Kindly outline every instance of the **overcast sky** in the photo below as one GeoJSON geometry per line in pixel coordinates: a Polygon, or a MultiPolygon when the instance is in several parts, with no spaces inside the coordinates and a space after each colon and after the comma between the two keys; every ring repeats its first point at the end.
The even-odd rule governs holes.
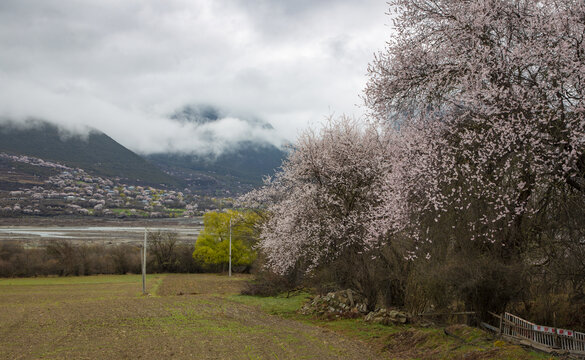
{"type": "Polygon", "coordinates": [[[1,0],[0,8],[0,118],[22,121],[31,117],[49,120],[78,130],[90,126],[100,129],[130,149],[143,153],[166,151],[197,151],[205,146],[205,133],[214,132],[228,143],[244,139],[269,141],[276,144],[296,138],[300,129],[319,125],[327,115],[344,113],[358,117],[363,113],[360,96],[366,81],[366,69],[375,52],[383,49],[391,31],[386,2],[382,0],[318,0],[206,0],[78,0],[1,0]],[[186,105],[210,105],[220,109],[226,118],[203,129],[192,124],[170,120],[172,114],[186,105]],[[246,118],[261,119],[273,125],[274,131],[246,122],[246,118]]]}

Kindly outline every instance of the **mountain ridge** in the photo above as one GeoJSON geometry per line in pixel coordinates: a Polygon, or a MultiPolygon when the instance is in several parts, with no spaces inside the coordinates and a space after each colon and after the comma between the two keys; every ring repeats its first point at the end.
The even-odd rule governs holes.
{"type": "MultiPolygon", "coordinates": [[[[209,152],[204,154],[192,153],[163,152],[145,155],[145,157],[167,172],[174,174],[187,182],[190,187],[198,187],[210,193],[237,193],[247,192],[255,187],[262,185],[264,176],[272,175],[280,166],[287,153],[276,146],[266,141],[239,140],[232,143],[229,147],[218,153],[209,152]]],[[[170,118],[179,122],[194,124],[198,126],[207,126],[230,117],[234,117],[246,123],[252,128],[270,131],[275,130],[270,123],[256,117],[242,116],[226,113],[216,107],[208,105],[191,106],[187,105],[175,112],[170,118]]],[[[211,137],[208,141],[214,141],[211,137]]]]}
{"type": "MultiPolygon", "coordinates": [[[[58,162],[68,166],[79,168],[99,176],[124,179],[128,184],[159,186],[178,189],[188,189],[198,194],[226,197],[241,194],[261,185],[264,177],[271,175],[281,164],[286,152],[271,144],[262,142],[240,141],[222,153],[211,156],[168,152],[146,155],[139,155],[126,148],[101,131],[94,129],[83,135],[68,133],[54,124],[43,121],[30,121],[23,126],[8,122],[0,122],[0,153],[25,155],[58,162]]],[[[213,119],[213,112],[202,112],[209,117],[206,121],[212,122],[220,119],[218,111],[213,119]]],[[[33,171],[19,166],[25,173],[33,171]]],[[[38,169],[33,170],[38,173],[38,169]]]]}
{"type": "Polygon", "coordinates": [[[51,123],[44,121],[27,122],[25,127],[17,126],[12,123],[0,123],[0,152],[32,156],[62,163],[66,165],[81,168],[93,174],[113,178],[118,177],[134,184],[159,185],[178,187],[182,185],[181,181],[165,173],[147,160],[123,146],[101,131],[94,129],[84,136],[72,134],[63,135],[63,130],[51,123]]]}

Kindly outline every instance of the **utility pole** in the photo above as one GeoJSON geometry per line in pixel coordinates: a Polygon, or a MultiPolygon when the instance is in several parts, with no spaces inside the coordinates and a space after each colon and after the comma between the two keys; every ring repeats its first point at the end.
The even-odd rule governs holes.
{"type": "Polygon", "coordinates": [[[232,219],[230,215],[229,224],[229,273],[228,271],[229,277],[231,277],[232,271],[232,219]]]}
{"type": "Polygon", "coordinates": [[[145,227],[144,232],[144,241],[142,251],[142,280],[142,289],[143,295],[146,295],[146,256],[147,236],[147,230],[145,227]]]}

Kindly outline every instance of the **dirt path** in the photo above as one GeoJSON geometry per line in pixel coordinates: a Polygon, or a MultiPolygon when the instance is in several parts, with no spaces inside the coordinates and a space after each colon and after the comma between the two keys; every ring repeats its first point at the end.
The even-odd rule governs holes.
{"type": "Polygon", "coordinates": [[[60,358],[83,359],[151,359],[174,358],[207,359],[377,359],[378,355],[364,344],[318,327],[266,314],[257,308],[230,301],[226,295],[236,293],[246,279],[212,275],[169,275],[151,277],[148,284],[151,291],[155,289],[158,296],[140,296],[140,276],[104,276],[80,278],[46,279],[0,280],[0,359],[60,358]]]}

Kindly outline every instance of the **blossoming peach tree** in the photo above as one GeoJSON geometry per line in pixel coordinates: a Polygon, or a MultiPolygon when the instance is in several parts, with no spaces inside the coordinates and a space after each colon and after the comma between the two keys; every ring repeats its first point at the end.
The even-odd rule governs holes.
{"type": "Polygon", "coordinates": [[[267,255],[268,264],[274,269],[283,272],[290,269],[300,257],[306,260],[308,268],[312,268],[324,259],[333,259],[350,246],[364,249],[370,245],[372,240],[366,226],[369,210],[380,202],[379,194],[374,190],[383,178],[385,146],[377,128],[371,124],[361,124],[355,120],[342,118],[337,120],[332,120],[318,133],[307,131],[301,136],[279,172],[271,179],[267,180],[265,187],[246,196],[266,206],[269,217],[264,226],[261,236],[260,246],[267,255]]]}
{"type": "MultiPolygon", "coordinates": [[[[320,133],[308,132],[301,136],[281,170],[260,189],[247,196],[263,203],[269,215],[262,232],[260,245],[273,269],[286,272],[301,257],[314,267],[324,260],[334,258],[349,246],[369,250],[398,236],[411,238],[413,245],[410,257],[430,256],[426,251],[438,225],[444,236],[500,248],[518,254],[533,234],[526,231],[526,223],[543,225],[555,212],[565,195],[582,199],[585,192],[585,5],[584,1],[490,0],[471,1],[451,0],[394,0],[389,3],[395,30],[385,50],[377,54],[369,67],[369,80],[364,95],[371,122],[365,123],[343,119],[331,122],[320,133]]],[[[539,231],[536,225],[530,231],[539,231]]]]}
{"type": "Polygon", "coordinates": [[[398,128],[404,150],[395,167],[397,171],[388,173],[385,186],[386,200],[375,215],[377,231],[417,226],[414,236],[423,241],[428,231],[417,220],[431,217],[433,222],[440,222],[445,213],[456,212],[461,220],[451,226],[460,228],[466,239],[495,243],[515,250],[523,247],[522,224],[546,208],[559,192],[585,192],[585,111],[584,103],[585,57],[585,3],[581,1],[497,0],[467,1],[441,0],[397,0],[390,3],[396,32],[384,51],[377,54],[369,69],[370,79],[365,91],[365,98],[373,116],[398,128]]]}

